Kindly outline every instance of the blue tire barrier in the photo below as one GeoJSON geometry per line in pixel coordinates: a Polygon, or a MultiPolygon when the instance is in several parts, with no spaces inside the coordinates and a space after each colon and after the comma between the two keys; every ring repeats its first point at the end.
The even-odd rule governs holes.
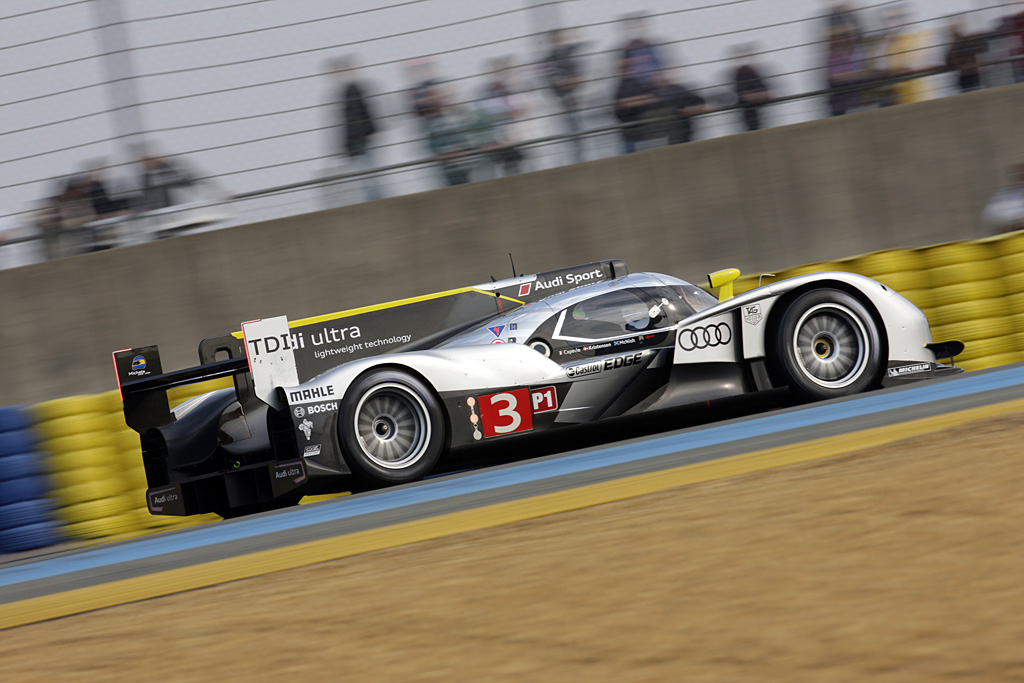
{"type": "Polygon", "coordinates": [[[42,457],[40,453],[28,452],[14,455],[0,456],[0,481],[5,481],[35,476],[42,473],[42,457]]]}
{"type": "Polygon", "coordinates": [[[0,506],[44,497],[48,491],[48,482],[44,476],[34,476],[4,481],[0,481],[0,506]]]}
{"type": "Polygon", "coordinates": [[[53,521],[52,517],[53,505],[49,499],[39,498],[6,505],[0,505],[0,530],[4,530],[53,521]]]}
{"type": "Polygon", "coordinates": [[[52,521],[47,521],[4,530],[0,530],[0,552],[13,552],[32,549],[55,544],[62,540],[59,524],[52,521]]]}
{"type": "Polygon", "coordinates": [[[0,456],[20,454],[34,450],[36,445],[36,437],[30,429],[22,429],[14,431],[0,432],[0,456]]]}
{"type": "Polygon", "coordinates": [[[27,429],[32,426],[32,421],[27,413],[22,406],[11,406],[9,407],[0,407],[0,433],[5,432],[27,429]]]}

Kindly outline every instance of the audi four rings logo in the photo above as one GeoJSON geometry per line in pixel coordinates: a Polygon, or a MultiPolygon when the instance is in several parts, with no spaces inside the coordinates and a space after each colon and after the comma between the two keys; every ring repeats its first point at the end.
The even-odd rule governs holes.
{"type": "Polygon", "coordinates": [[[725,345],[732,341],[732,334],[730,326],[725,322],[702,327],[698,327],[681,330],[678,334],[678,342],[681,349],[685,351],[690,351],[725,345]]]}

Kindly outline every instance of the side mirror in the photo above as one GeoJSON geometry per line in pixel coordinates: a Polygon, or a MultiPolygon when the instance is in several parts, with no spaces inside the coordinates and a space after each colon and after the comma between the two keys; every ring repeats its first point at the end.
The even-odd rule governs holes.
{"type": "Polygon", "coordinates": [[[741,274],[740,270],[735,268],[729,268],[708,274],[708,281],[711,288],[719,288],[719,294],[718,298],[719,302],[725,301],[733,297],[733,283],[741,274]]]}

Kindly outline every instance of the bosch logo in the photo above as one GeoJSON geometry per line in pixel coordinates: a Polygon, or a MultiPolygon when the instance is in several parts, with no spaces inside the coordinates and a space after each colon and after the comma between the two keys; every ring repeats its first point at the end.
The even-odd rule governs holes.
{"type": "Polygon", "coordinates": [[[732,332],[730,326],[724,322],[704,327],[699,327],[682,330],[678,333],[678,343],[680,348],[685,351],[690,351],[720,346],[730,343],[732,339],[732,332]]]}
{"type": "Polygon", "coordinates": [[[299,407],[294,408],[294,413],[296,418],[303,418],[305,415],[305,411],[303,407],[299,406],[299,407]]]}

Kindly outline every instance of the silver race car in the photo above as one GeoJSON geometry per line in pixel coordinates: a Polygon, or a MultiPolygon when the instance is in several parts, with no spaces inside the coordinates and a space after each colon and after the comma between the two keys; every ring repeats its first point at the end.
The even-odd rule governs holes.
{"type": "Polygon", "coordinates": [[[163,374],[156,346],[114,352],[127,424],[140,433],[152,514],[186,515],[210,512],[231,516],[291,504],[309,492],[372,488],[424,478],[451,449],[567,426],[785,387],[804,400],[819,400],[960,372],[951,359],[963,349],[961,342],[932,342],[927,317],[907,299],[875,280],[849,273],[820,273],[774,282],[734,297],[731,284],[740,273],[732,268],[708,276],[720,297],[672,276],[649,273],[628,274],[622,261],[605,261],[289,323],[283,316],[243,324],[241,333],[203,340],[198,367],[163,374]],[[203,395],[170,410],[166,388],[223,376],[233,376],[235,387],[203,395]]]}

